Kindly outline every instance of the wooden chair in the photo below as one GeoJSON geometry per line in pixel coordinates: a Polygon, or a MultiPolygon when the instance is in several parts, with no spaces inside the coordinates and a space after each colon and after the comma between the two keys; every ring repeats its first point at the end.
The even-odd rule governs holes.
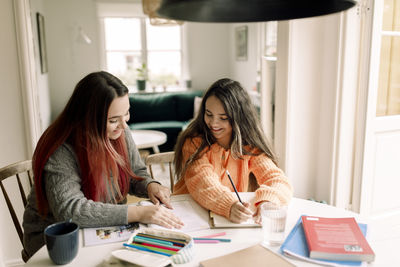
{"type": "MultiPolygon", "coordinates": [[[[15,227],[22,245],[24,247],[23,242],[23,231],[20,223],[16,214],[15,210],[4,185],[3,180],[4,182],[7,178],[16,177],[16,182],[17,182],[24,208],[27,204],[27,199],[25,191],[21,180],[24,176],[20,174],[26,173],[30,188],[31,188],[33,183],[32,170],[32,162],[33,161],[29,160],[14,163],[0,169],[0,186],[4,196],[7,205],[15,227]]],[[[26,262],[29,258],[28,254],[26,253],[25,248],[21,252],[22,259],[26,262]]]]}
{"type": "Polygon", "coordinates": [[[164,152],[160,153],[152,154],[146,157],[145,162],[145,163],[148,167],[151,175],[153,179],[156,179],[153,174],[153,170],[152,165],[157,164],[164,164],[168,163],[169,167],[170,184],[171,194],[173,191],[174,181],[173,164],[174,156],[174,152],[172,151],[170,152],[164,152]]]}

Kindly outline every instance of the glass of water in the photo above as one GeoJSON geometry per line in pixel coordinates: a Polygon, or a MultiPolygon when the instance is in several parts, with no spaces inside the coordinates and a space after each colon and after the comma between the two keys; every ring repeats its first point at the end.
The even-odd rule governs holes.
{"type": "Polygon", "coordinates": [[[262,220],[263,242],[264,244],[273,246],[280,245],[284,241],[285,233],[285,229],[287,213],[287,206],[279,206],[271,202],[263,202],[260,207],[261,211],[262,220]]]}

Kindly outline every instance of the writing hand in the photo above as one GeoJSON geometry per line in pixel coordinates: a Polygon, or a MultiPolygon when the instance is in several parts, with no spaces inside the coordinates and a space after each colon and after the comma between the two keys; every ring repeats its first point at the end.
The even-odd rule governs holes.
{"type": "Polygon", "coordinates": [[[253,214],[251,210],[249,208],[250,204],[245,202],[243,204],[238,201],[231,206],[231,207],[229,219],[233,222],[236,223],[240,223],[246,221],[251,218],[253,214]]]}
{"type": "Polygon", "coordinates": [[[151,201],[155,204],[160,204],[160,202],[166,206],[167,208],[172,209],[172,206],[170,202],[170,193],[171,195],[170,189],[157,183],[150,183],[147,188],[148,192],[148,195],[151,201]]]}

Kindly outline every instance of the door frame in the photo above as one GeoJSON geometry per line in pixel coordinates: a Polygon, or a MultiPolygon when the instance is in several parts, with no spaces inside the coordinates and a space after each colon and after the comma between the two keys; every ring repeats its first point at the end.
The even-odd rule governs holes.
{"type": "Polygon", "coordinates": [[[38,95],[38,88],[36,74],[35,59],[32,26],[30,2],[29,0],[17,0],[12,2],[14,3],[14,14],[16,27],[17,45],[21,89],[22,101],[25,125],[25,134],[28,156],[33,155],[33,152],[41,133],[40,120],[40,113],[38,95]]]}
{"type": "Polygon", "coordinates": [[[355,176],[357,179],[354,184],[353,197],[353,203],[359,213],[365,216],[377,218],[394,215],[393,220],[400,220],[399,214],[392,213],[379,215],[372,212],[372,199],[374,179],[375,154],[376,140],[376,133],[393,129],[393,125],[400,125],[400,115],[376,117],[379,75],[381,46],[381,34],[383,15],[384,1],[364,0],[365,15],[363,34],[364,38],[360,41],[363,55],[360,65],[365,66],[360,75],[360,91],[358,116],[359,140],[356,146],[356,163],[355,176]]]}

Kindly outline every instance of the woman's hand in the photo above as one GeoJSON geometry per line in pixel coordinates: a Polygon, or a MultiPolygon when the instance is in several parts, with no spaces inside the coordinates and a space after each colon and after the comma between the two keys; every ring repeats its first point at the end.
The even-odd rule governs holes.
{"type": "Polygon", "coordinates": [[[156,224],[170,229],[173,228],[179,229],[183,227],[184,223],[169,210],[162,205],[158,204],[157,205],[143,206],[128,206],[128,222],[138,222],[148,224],[156,224]]]}
{"type": "Polygon", "coordinates": [[[172,209],[172,207],[170,201],[170,196],[171,194],[170,189],[157,183],[153,182],[149,184],[148,183],[147,189],[149,198],[155,205],[160,204],[160,202],[166,206],[167,208],[172,209]]]}
{"type": "Polygon", "coordinates": [[[245,202],[243,204],[238,201],[234,203],[231,208],[229,218],[232,222],[236,223],[240,223],[246,221],[251,218],[253,214],[251,210],[249,208],[250,204],[245,202]]]}

